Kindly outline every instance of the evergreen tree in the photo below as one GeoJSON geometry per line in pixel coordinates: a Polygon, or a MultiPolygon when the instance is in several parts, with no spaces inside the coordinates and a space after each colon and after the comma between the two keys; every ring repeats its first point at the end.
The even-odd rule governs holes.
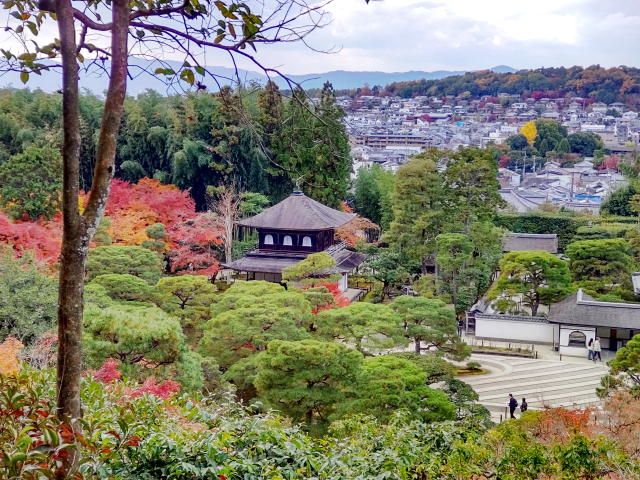
{"type": "Polygon", "coordinates": [[[567,154],[571,152],[571,148],[569,142],[567,138],[563,138],[558,144],[556,147],[556,152],[560,155],[562,155],[567,154]]]}
{"type": "Polygon", "coordinates": [[[435,250],[435,238],[443,229],[443,225],[452,219],[446,219],[444,208],[445,194],[436,162],[441,159],[442,154],[434,149],[415,156],[408,162],[399,168],[392,197],[393,209],[393,219],[386,237],[391,247],[406,254],[411,260],[421,265],[424,271],[435,250]]]}
{"type": "Polygon", "coordinates": [[[326,82],[321,92],[320,101],[316,109],[315,136],[316,143],[315,164],[308,165],[310,175],[305,177],[304,183],[311,196],[322,203],[335,207],[345,198],[351,170],[350,150],[345,126],[343,122],[345,114],[343,110],[336,102],[335,92],[331,83],[326,82]]]}
{"type": "Polygon", "coordinates": [[[42,216],[49,219],[57,212],[60,206],[59,198],[62,187],[62,170],[60,152],[52,147],[40,147],[30,146],[23,153],[12,156],[0,165],[0,205],[15,219],[27,218],[34,220],[42,216]]]}

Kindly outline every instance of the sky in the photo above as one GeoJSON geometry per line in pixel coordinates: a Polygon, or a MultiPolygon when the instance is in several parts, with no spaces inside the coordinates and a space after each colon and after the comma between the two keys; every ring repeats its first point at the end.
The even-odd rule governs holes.
{"type": "MultiPolygon", "coordinates": [[[[619,65],[640,66],[640,0],[373,0],[367,5],[364,0],[335,0],[326,7],[331,23],[307,37],[308,43],[318,50],[334,50],[331,54],[315,52],[299,44],[266,45],[257,53],[262,63],[290,74],[318,73],[333,70],[371,70],[393,72],[416,70],[426,71],[445,70],[478,70],[500,65],[507,65],[517,69],[526,68],[599,64],[606,67],[619,65]]],[[[228,57],[207,53],[207,64],[230,66],[228,57]]],[[[7,12],[0,9],[0,26],[6,22],[7,12]]],[[[6,46],[10,39],[4,34],[0,33],[0,43],[6,46]]],[[[51,25],[49,34],[55,34],[55,26],[51,25]]],[[[241,63],[241,67],[256,69],[250,65],[241,63]]]]}
{"type": "Polygon", "coordinates": [[[364,0],[335,0],[328,8],[333,18],[331,24],[311,36],[311,44],[319,48],[342,47],[338,53],[327,55],[311,53],[300,46],[284,48],[263,52],[263,56],[289,73],[307,73],[339,69],[354,70],[406,71],[411,70],[475,70],[500,65],[524,68],[599,64],[606,67],[619,65],[640,66],[640,0],[373,0],[367,5],[364,0]]]}

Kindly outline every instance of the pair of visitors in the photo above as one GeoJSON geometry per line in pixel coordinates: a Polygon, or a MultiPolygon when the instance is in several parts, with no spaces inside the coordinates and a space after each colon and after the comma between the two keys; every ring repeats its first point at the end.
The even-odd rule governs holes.
{"type": "Polygon", "coordinates": [[[601,353],[601,349],[600,338],[596,337],[593,343],[593,354],[592,358],[595,363],[598,359],[601,363],[602,362],[601,353]]]}
{"type": "MultiPolygon", "coordinates": [[[[510,418],[516,418],[514,414],[517,407],[518,407],[518,403],[516,399],[514,398],[512,394],[509,394],[509,399],[508,404],[510,412],[510,418]]],[[[524,412],[528,410],[528,405],[525,398],[523,396],[521,404],[520,405],[520,411],[524,413],[524,412]]]]}

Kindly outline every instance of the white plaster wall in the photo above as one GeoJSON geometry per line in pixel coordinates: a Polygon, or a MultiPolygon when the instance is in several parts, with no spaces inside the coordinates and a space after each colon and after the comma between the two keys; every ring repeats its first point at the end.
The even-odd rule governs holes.
{"type": "Polygon", "coordinates": [[[339,288],[340,292],[345,292],[348,288],[348,274],[343,274],[339,282],[339,288]]]}
{"type": "Polygon", "coordinates": [[[588,352],[585,345],[584,349],[579,347],[559,346],[559,352],[561,355],[577,357],[581,357],[588,358],[588,352]]]}
{"type": "Polygon", "coordinates": [[[554,339],[554,328],[553,324],[520,321],[500,320],[477,318],[475,336],[479,337],[539,343],[552,343],[554,339]]]}
{"type": "Polygon", "coordinates": [[[569,335],[574,331],[581,331],[586,337],[585,348],[590,339],[595,339],[596,334],[594,328],[585,327],[581,326],[568,326],[562,325],[560,331],[560,346],[565,347],[569,346],[569,335]]]}
{"type": "Polygon", "coordinates": [[[579,326],[572,326],[562,325],[560,329],[560,343],[559,352],[560,354],[570,356],[587,357],[588,353],[586,346],[590,339],[595,339],[596,333],[594,328],[579,326]],[[584,347],[573,346],[569,346],[569,334],[574,331],[580,331],[584,333],[586,337],[586,342],[584,347]]]}

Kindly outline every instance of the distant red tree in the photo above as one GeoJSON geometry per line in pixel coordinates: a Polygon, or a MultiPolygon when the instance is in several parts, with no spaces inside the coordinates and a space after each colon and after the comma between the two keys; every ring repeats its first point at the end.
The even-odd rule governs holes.
{"type": "Polygon", "coordinates": [[[57,262],[59,258],[61,241],[61,219],[59,215],[55,216],[50,222],[18,222],[14,223],[0,211],[0,245],[11,245],[17,256],[22,256],[25,252],[29,250],[33,251],[37,260],[52,264],[57,262]]]}
{"type": "Polygon", "coordinates": [[[615,155],[605,156],[602,162],[598,168],[598,170],[602,170],[609,169],[617,170],[620,159],[618,156],[615,155]]]}
{"type": "Polygon", "coordinates": [[[175,224],[168,229],[168,234],[173,240],[175,246],[168,256],[170,263],[170,268],[172,272],[183,274],[193,274],[215,276],[220,267],[219,257],[220,251],[219,247],[223,244],[222,236],[223,230],[218,220],[212,215],[208,213],[201,213],[192,218],[179,224],[175,224]]]}

